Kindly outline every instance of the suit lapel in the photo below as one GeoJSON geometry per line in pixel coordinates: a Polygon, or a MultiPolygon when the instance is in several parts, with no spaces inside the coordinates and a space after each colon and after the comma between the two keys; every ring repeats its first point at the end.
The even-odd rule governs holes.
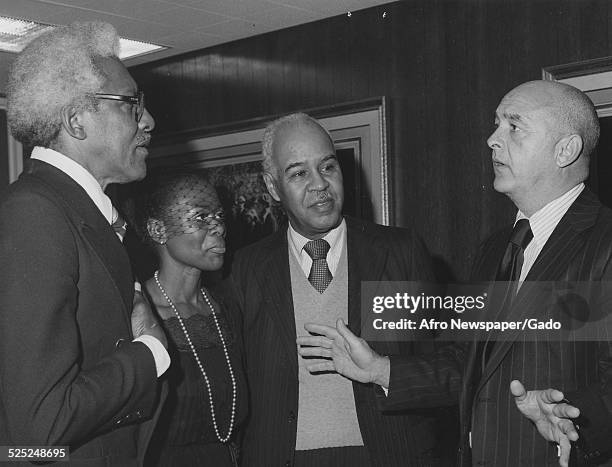
{"type": "Polygon", "coordinates": [[[63,204],[69,217],[100,260],[107,272],[124,307],[124,315],[127,327],[131,329],[130,318],[131,302],[133,295],[133,280],[128,256],[114,231],[83,188],[58,169],[44,162],[32,159],[27,172],[44,183],[46,187],[56,193],[63,204]]]}
{"type": "MultiPolygon", "coordinates": [[[[291,288],[289,262],[289,255],[286,229],[274,234],[275,238],[269,242],[265,261],[261,270],[266,271],[266,276],[257,278],[263,294],[268,312],[272,314],[274,321],[279,326],[279,336],[286,350],[286,356],[296,355],[296,334],[292,292],[291,288]]],[[[349,327],[355,334],[360,335],[361,314],[361,282],[365,280],[372,281],[382,280],[383,273],[389,253],[384,243],[370,234],[366,234],[364,225],[356,220],[347,217],[348,299],[348,311],[349,327]]],[[[297,365],[290,365],[293,371],[297,372],[297,365]]]]}
{"type": "MultiPolygon", "coordinates": [[[[530,270],[515,299],[512,306],[510,319],[514,321],[520,321],[529,316],[537,316],[538,310],[537,305],[542,303],[541,299],[545,286],[544,282],[551,282],[567,279],[566,274],[576,255],[583,250],[586,240],[585,232],[593,226],[597,218],[601,204],[589,190],[585,189],[572,205],[556,227],[530,270]]],[[[497,342],[492,351],[481,379],[478,389],[482,387],[501,363],[513,344],[520,336],[522,330],[509,331],[504,340],[497,342]]]]}
{"type": "MultiPolygon", "coordinates": [[[[273,320],[279,327],[279,337],[285,349],[284,354],[289,358],[296,359],[296,334],[292,292],[290,278],[288,242],[286,228],[274,234],[274,238],[269,242],[265,261],[260,270],[266,271],[266,275],[258,278],[267,311],[272,314],[273,320]]],[[[297,378],[297,365],[293,363],[290,367],[297,378]]]]}
{"type": "Polygon", "coordinates": [[[383,275],[389,254],[386,244],[377,237],[366,231],[366,225],[353,218],[346,218],[347,230],[348,287],[348,326],[354,334],[361,336],[361,281],[379,281],[384,280],[383,275]]]}

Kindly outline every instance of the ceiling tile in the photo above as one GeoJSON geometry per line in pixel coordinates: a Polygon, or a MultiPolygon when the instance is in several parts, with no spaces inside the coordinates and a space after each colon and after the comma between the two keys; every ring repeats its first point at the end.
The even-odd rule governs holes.
{"type": "Polygon", "coordinates": [[[148,21],[138,21],[127,19],[117,19],[116,21],[110,22],[114,25],[121,37],[129,39],[157,43],[160,45],[169,45],[159,41],[160,36],[161,37],[170,35],[176,32],[174,27],[162,25],[148,21]]]}
{"type": "Polygon", "coordinates": [[[99,12],[137,19],[145,19],[153,16],[162,11],[169,9],[169,4],[158,0],[106,0],[102,1],[98,0],[81,0],[83,4],[82,3],[81,7],[94,12],[99,12]]]}
{"type": "Polygon", "coordinates": [[[281,5],[291,6],[302,9],[308,10],[325,14],[327,16],[333,16],[374,6],[387,3],[391,3],[394,0],[338,0],[334,1],[324,0],[269,0],[272,2],[281,5]]]}
{"type": "Polygon", "coordinates": [[[183,0],[163,0],[163,1],[190,7],[206,11],[214,12],[222,15],[240,18],[248,17],[250,14],[269,10],[278,7],[275,3],[269,0],[183,0]]]}
{"type": "Polygon", "coordinates": [[[318,14],[308,11],[286,6],[281,6],[269,11],[251,15],[249,19],[255,24],[261,24],[278,28],[290,27],[296,25],[314,21],[321,18],[323,14],[318,14]]]}
{"type": "Polygon", "coordinates": [[[207,12],[189,7],[177,6],[157,14],[155,19],[151,19],[152,22],[176,28],[180,31],[200,29],[203,26],[214,24],[227,20],[229,17],[213,13],[207,12]]]}
{"type": "Polygon", "coordinates": [[[228,40],[245,37],[248,35],[262,34],[261,27],[251,22],[240,19],[233,19],[222,23],[220,23],[199,29],[199,31],[220,35],[228,40]]]}
{"type": "Polygon", "coordinates": [[[123,20],[123,17],[106,13],[93,11],[88,9],[82,8],[55,7],[53,13],[49,17],[51,23],[60,25],[63,24],[68,24],[77,21],[81,22],[88,21],[99,21],[108,22],[116,26],[116,22],[123,20]]]}
{"type": "MultiPolygon", "coordinates": [[[[18,18],[28,19],[47,23],[51,23],[50,18],[58,13],[58,6],[43,3],[33,0],[21,0],[19,1],[3,1],[0,5],[0,15],[18,18]]],[[[69,12],[70,8],[63,8],[64,11],[69,12]]]]}

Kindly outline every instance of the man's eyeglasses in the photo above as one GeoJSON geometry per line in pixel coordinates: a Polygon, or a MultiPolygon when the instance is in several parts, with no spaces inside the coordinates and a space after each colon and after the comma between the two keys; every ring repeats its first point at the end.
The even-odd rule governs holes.
{"type": "Polygon", "coordinates": [[[129,103],[136,108],[135,118],[137,123],[140,121],[144,113],[145,108],[144,95],[143,91],[138,91],[136,96],[131,96],[121,95],[115,94],[99,93],[95,93],[94,97],[97,99],[102,99],[119,101],[129,103]]]}

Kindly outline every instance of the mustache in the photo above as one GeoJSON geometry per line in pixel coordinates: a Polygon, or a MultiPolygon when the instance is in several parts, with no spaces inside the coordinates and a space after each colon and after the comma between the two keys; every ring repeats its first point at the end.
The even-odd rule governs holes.
{"type": "Polygon", "coordinates": [[[136,138],[136,142],[137,146],[149,146],[151,139],[151,135],[147,133],[139,133],[136,138]]]}
{"type": "Polygon", "coordinates": [[[323,201],[329,198],[332,198],[331,194],[329,192],[325,191],[319,191],[321,192],[317,192],[314,197],[314,201],[323,201]]]}
{"type": "Polygon", "coordinates": [[[312,193],[311,195],[308,199],[308,205],[313,206],[318,203],[323,202],[330,201],[334,201],[335,199],[333,195],[330,192],[326,191],[318,191],[320,192],[312,193]]]}

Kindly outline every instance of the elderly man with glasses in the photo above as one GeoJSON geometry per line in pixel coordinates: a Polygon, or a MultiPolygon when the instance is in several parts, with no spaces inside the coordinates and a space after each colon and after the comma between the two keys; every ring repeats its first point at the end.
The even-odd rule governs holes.
{"type": "MultiPolygon", "coordinates": [[[[141,295],[135,292],[129,260],[113,226],[124,227],[104,189],[110,184],[141,180],[146,174],[147,147],[155,121],[145,108],[143,95],[118,57],[119,39],[113,27],[103,23],[76,23],[36,38],[16,59],[8,81],[8,120],[13,135],[25,145],[34,147],[31,159],[19,180],[0,196],[0,331],[0,446],[62,446],[66,449],[39,450],[40,460],[56,460],[68,456],[73,465],[141,465],[152,423],[140,424],[153,416],[159,403],[157,378],[169,367],[166,338],[141,295]]],[[[25,454],[27,460],[34,460],[35,450],[13,451],[7,455],[25,454]]]]}

